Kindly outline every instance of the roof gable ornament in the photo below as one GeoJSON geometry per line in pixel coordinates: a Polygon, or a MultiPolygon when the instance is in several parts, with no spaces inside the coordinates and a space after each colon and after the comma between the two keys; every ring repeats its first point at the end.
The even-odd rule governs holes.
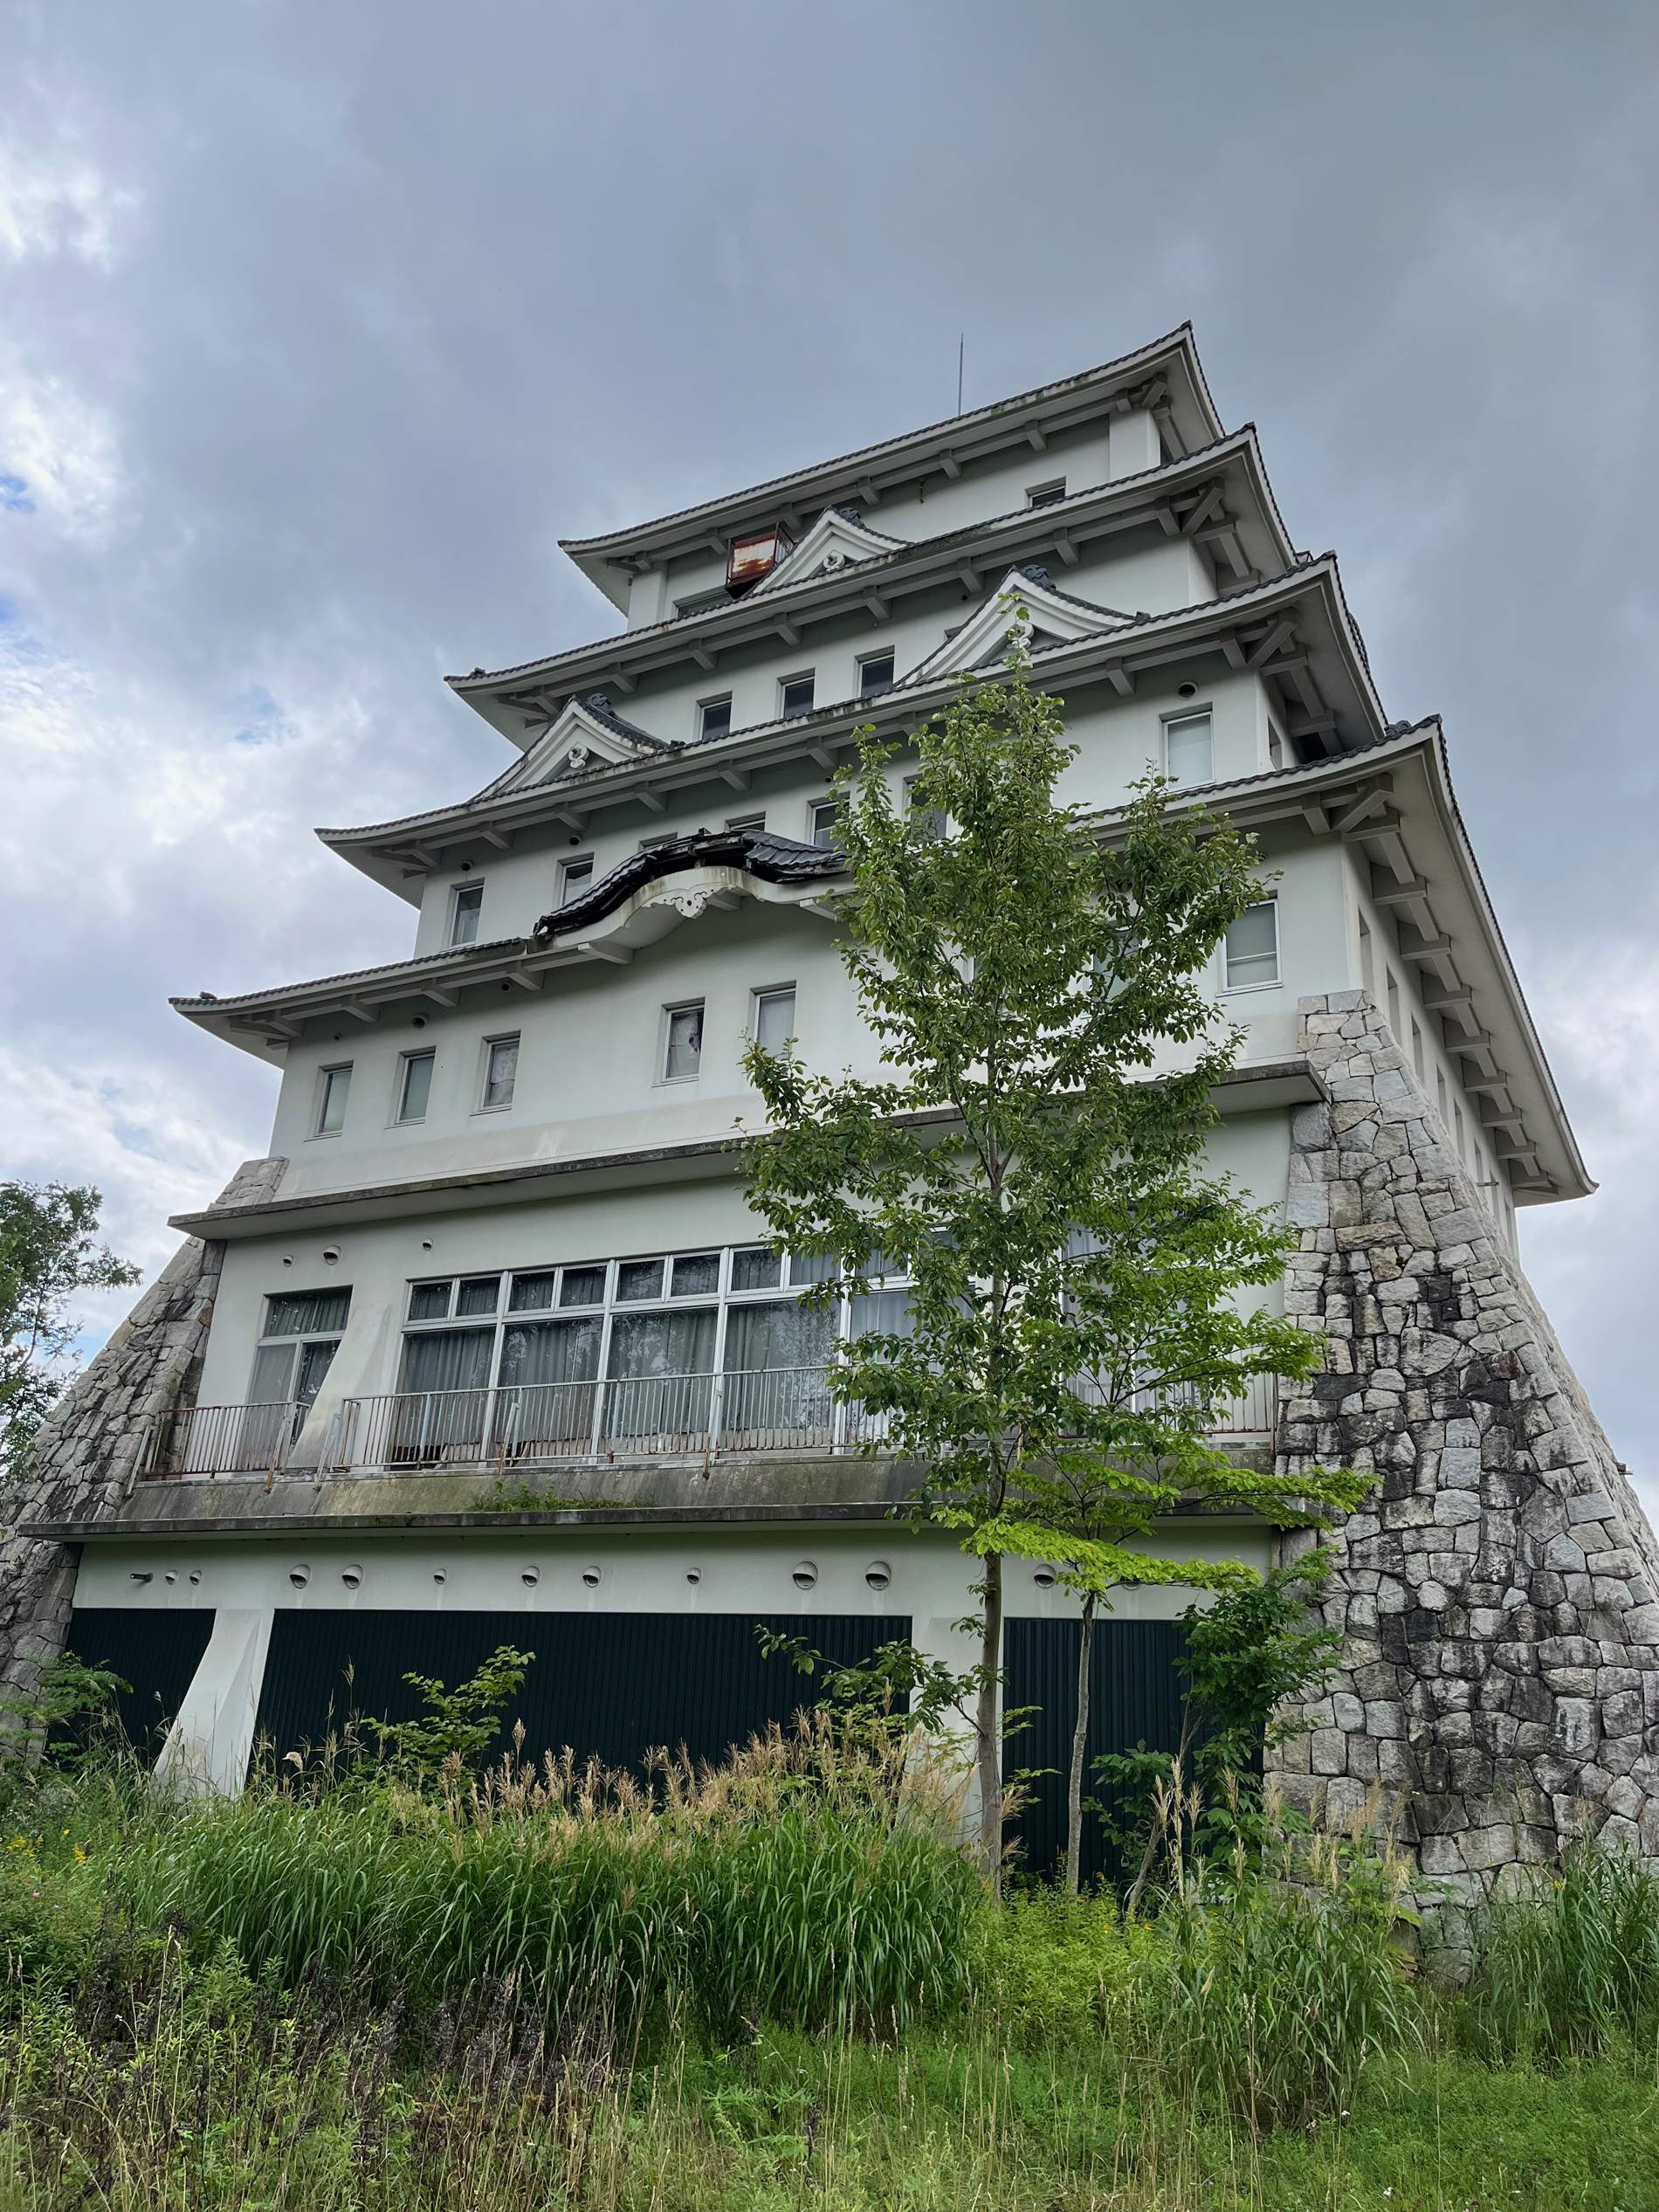
{"type": "Polygon", "coordinates": [[[623,719],[614,710],[607,693],[596,692],[570,701],[508,775],[490,789],[494,792],[521,789],[582,774],[592,768],[630,764],[678,748],[623,719]]]}
{"type": "Polygon", "coordinates": [[[836,506],[825,509],[789,553],[781,559],[750,596],[756,597],[819,574],[830,574],[865,561],[886,555],[903,548],[908,541],[871,529],[855,507],[836,506]]]}
{"type": "Polygon", "coordinates": [[[1045,569],[1033,563],[1012,569],[970,619],[906,676],[905,683],[922,682],[993,665],[1003,658],[1010,641],[1016,638],[1028,650],[1074,642],[1133,624],[1134,617],[1055,589],[1045,569]]]}

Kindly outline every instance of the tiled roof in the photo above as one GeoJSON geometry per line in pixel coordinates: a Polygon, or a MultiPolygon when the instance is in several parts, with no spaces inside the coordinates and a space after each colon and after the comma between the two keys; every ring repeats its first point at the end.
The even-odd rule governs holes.
{"type": "Polygon", "coordinates": [[[267,987],[262,990],[223,996],[211,993],[169,997],[169,1004],[184,1013],[226,1011],[258,1006],[297,992],[358,983],[461,964],[490,954],[510,954],[522,949],[523,940],[515,938],[446,948],[437,953],[362,969],[308,979],[302,982],[267,987]]]}
{"type": "Polygon", "coordinates": [[[652,881],[694,866],[727,865],[740,868],[764,881],[778,884],[803,882],[844,873],[845,863],[839,852],[764,831],[721,830],[678,837],[628,857],[577,899],[540,918],[535,925],[535,936],[546,940],[590,927],[652,881]]]}

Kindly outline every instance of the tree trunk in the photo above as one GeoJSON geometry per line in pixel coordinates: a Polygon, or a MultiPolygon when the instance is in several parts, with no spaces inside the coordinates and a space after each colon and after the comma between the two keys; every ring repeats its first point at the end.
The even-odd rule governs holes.
{"type": "Polygon", "coordinates": [[[1097,1602],[1095,1593],[1085,1593],[1083,1604],[1077,1683],[1077,1710],[1068,1781],[1067,1816],[1066,1886],[1072,1896],[1079,1892],[1083,1811],[1082,1800],[1090,1712],[1091,1651],[1097,1602]]]}
{"type": "Polygon", "coordinates": [[[976,1755],[980,1802],[980,1845],[983,1866],[994,1896],[1000,1897],[1002,1863],[1001,1685],[1002,1623],[1002,1562],[1001,1555],[988,1555],[984,1561],[984,1594],[981,1630],[981,1678],[976,1706],[976,1755]]]}

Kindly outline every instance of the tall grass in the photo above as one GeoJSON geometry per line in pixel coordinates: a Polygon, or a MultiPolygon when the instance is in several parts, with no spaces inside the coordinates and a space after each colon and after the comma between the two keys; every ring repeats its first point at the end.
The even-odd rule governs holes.
{"type": "Polygon", "coordinates": [[[538,1770],[501,1767],[474,1787],[456,1769],[441,1799],[374,1783],[304,1795],[273,1789],[189,1808],[128,1857],[119,1877],[140,1919],[181,1925],[199,1942],[228,1944],[250,1971],[291,1989],[314,1981],[348,1986],[368,2002],[424,2007],[485,1984],[513,1982],[547,2017],[570,2023],[603,2019],[632,2044],[677,2009],[717,2036],[760,2020],[891,2031],[960,2004],[979,1885],[953,1842],[949,1788],[898,1771],[898,1754],[846,1743],[823,1716],[757,1739],[718,1770],[660,1760],[654,1789],[625,1775],[549,1760],[538,1770]]]}
{"type": "Polygon", "coordinates": [[[1659,2043],[1659,1867],[1581,1838],[1570,1844],[1553,1866],[1532,1869],[1512,1892],[1497,1897],[1474,1919],[1465,2016],[1474,2047],[1490,2060],[1556,2063],[1598,2058],[1622,2043],[1659,2043]]]}

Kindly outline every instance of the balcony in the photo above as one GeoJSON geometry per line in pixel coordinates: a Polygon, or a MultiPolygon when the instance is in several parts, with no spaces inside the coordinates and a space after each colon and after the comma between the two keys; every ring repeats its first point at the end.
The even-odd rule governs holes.
{"type": "MultiPolygon", "coordinates": [[[[664,1457],[856,1452],[880,1445],[887,1430],[885,1415],[835,1400],[828,1366],[719,1374],[700,1373],[355,1397],[345,1400],[329,1421],[314,1454],[307,1450],[304,1471],[319,1475],[505,1468],[572,1462],[596,1464],[664,1457]]],[[[176,1479],[280,1472],[288,1468],[308,1409],[293,1403],[197,1407],[161,1424],[141,1469],[145,1477],[176,1479]]],[[[1272,1437],[1277,1408],[1275,1379],[1260,1376],[1245,1396],[1222,1409],[1209,1432],[1218,1440],[1261,1443],[1272,1437]]]]}
{"type": "Polygon", "coordinates": [[[150,1434],[141,1461],[141,1473],[147,1478],[210,1478],[220,1475],[274,1474],[285,1469],[308,1409],[296,1401],[235,1405],[200,1405],[165,1416],[150,1434]]]}

